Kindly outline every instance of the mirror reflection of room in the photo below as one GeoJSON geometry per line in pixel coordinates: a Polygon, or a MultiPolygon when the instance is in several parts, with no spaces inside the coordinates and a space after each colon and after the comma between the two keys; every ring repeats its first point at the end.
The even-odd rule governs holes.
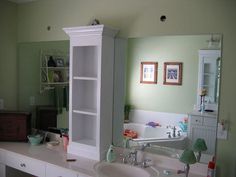
{"type": "Polygon", "coordinates": [[[139,147],[148,152],[165,154],[172,157],[178,157],[178,150],[183,150],[187,148],[195,148],[196,153],[198,153],[197,142],[202,138],[206,146],[201,153],[207,156],[200,157],[202,162],[206,162],[215,155],[217,116],[220,78],[221,44],[221,35],[217,34],[210,34],[208,35],[161,36],[156,36],[141,38],[132,38],[128,39],[127,61],[126,72],[126,85],[124,129],[123,133],[126,143],[124,146],[139,147]],[[157,83],[143,83],[139,80],[142,78],[141,65],[142,62],[156,62],[158,66],[157,69],[157,83]],[[174,77],[168,80],[168,69],[174,77]],[[200,95],[202,90],[205,90],[204,95],[200,95]],[[204,103],[201,101],[204,96],[204,103]]]}
{"type": "Polygon", "coordinates": [[[46,131],[50,129],[51,130],[58,133],[62,129],[68,129],[69,88],[69,41],[50,41],[48,42],[42,42],[20,43],[19,42],[18,47],[19,55],[17,59],[21,61],[18,66],[19,76],[19,110],[31,112],[31,127],[37,129],[46,131]]]}

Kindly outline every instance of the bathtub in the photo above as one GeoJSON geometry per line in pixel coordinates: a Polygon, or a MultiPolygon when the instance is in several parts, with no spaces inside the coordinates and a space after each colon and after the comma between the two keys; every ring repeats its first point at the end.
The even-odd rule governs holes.
{"type": "Polygon", "coordinates": [[[176,137],[174,137],[172,136],[173,130],[169,128],[166,128],[166,126],[156,127],[146,126],[148,125],[137,123],[125,123],[124,126],[124,130],[127,129],[132,130],[138,133],[138,137],[136,138],[131,139],[130,142],[132,144],[136,144],[136,145],[144,143],[150,143],[154,145],[156,145],[174,148],[181,149],[185,149],[187,145],[187,134],[182,132],[181,132],[179,137],[177,134],[178,130],[180,130],[181,129],[177,128],[176,133],[176,137]],[[168,137],[168,133],[166,132],[170,132],[171,134],[171,138],[168,137]]]}

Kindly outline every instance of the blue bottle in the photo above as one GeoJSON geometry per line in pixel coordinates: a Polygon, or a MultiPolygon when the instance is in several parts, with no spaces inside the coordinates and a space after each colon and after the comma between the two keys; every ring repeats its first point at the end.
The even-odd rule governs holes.
{"type": "Polygon", "coordinates": [[[114,151],[113,145],[110,145],[110,146],[107,152],[106,157],[106,161],[110,163],[116,160],[116,155],[114,151]]]}

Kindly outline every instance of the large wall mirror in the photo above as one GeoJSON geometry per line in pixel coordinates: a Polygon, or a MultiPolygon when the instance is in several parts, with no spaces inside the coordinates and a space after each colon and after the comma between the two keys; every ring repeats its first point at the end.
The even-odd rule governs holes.
{"type": "MultiPolygon", "coordinates": [[[[125,64],[124,70],[120,70],[115,78],[117,80],[121,80],[124,76],[125,83],[121,86],[115,84],[115,96],[120,101],[125,101],[125,111],[129,111],[129,120],[122,125],[122,131],[118,128],[120,125],[118,116],[122,116],[122,122],[125,114],[123,113],[114,116],[113,125],[113,143],[120,146],[138,147],[145,151],[164,154],[176,158],[181,151],[187,148],[193,148],[198,138],[204,139],[208,149],[202,150],[201,162],[208,162],[215,154],[218,101],[219,95],[220,72],[221,50],[222,35],[218,34],[211,34],[207,35],[156,36],[139,38],[131,38],[127,39],[126,62],[119,65],[125,64]],[[163,84],[165,75],[167,75],[165,65],[168,62],[176,64],[181,63],[182,68],[182,80],[181,84],[163,84]],[[141,65],[142,62],[152,62],[157,63],[157,83],[140,83],[141,65]],[[204,112],[201,113],[201,92],[204,88],[207,92],[204,98],[204,112]],[[210,53],[207,57],[203,57],[203,53],[207,54],[210,53]],[[124,95],[124,100],[120,99],[122,94],[124,95]],[[122,90],[122,86],[125,87],[124,92],[122,90]]],[[[175,64],[172,71],[175,71],[175,64]]]]}
{"type": "MultiPolygon", "coordinates": [[[[199,112],[200,106],[199,88],[207,88],[207,82],[214,84],[209,84],[209,95],[206,95],[204,102],[207,110],[213,110],[203,115],[214,117],[217,121],[217,110],[219,98],[220,68],[221,57],[213,57],[212,61],[209,56],[202,59],[205,69],[200,68],[201,65],[199,51],[218,51],[220,56],[221,48],[222,36],[218,34],[199,35],[157,36],[137,38],[121,39],[116,39],[116,53],[114,83],[114,97],[113,138],[113,144],[119,146],[124,146],[124,129],[133,130],[132,126],[140,128],[135,130],[138,138],[147,127],[149,132],[149,141],[131,141],[130,146],[143,147],[142,150],[154,153],[161,153],[173,157],[177,157],[178,151],[190,146],[196,141],[196,137],[209,138],[210,134],[201,134],[201,129],[197,129],[199,125],[194,126],[194,131],[190,132],[184,129],[186,125],[189,129],[189,115],[195,111],[191,116],[203,126],[204,119],[197,119],[196,115],[204,116],[199,112]],[[164,62],[175,62],[182,63],[182,81],[180,85],[169,85],[163,84],[164,76],[164,62]],[[158,63],[157,68],[157,83],[150,84],[140,83],[140,72],[141,62],[153,62],[158,63]],[[128,105],[129,115],[129,123],[124,123],[124,105],[128,105]],[[152,138],[156,138],[163,139],[162,135],[166,137],[164,139],[155,143],[152,138]],[[199,86],[199,77],[206,79],[201,81],[202,85],[199,86]],[[176,128],[175,133],[175,138],[173,135],[174,127],[176,128]],[[191,134],[192,142],[188,139],[191,134]],[[124,58],[119,60],[116,58],[124,58]],[[210,106],[211,102],[214,106],[210,106]],[[169,134],[172,138],[168,138],[169,134]],[[149,126],[145,125],[149,123],[149,126]]],[[[55,89],[50,89],[40,93],[40,63],[41,51],[57,50],[66,53],[69,51],[69,41],[52,41],[46,42],[18,43],[18,63],[19,79],[18,90],[19,96],[18,98],[19,110],[28,111],[33,112],[33,118],[32,125],[34,128],[37,116],[36,107],[44,105],[55,105],[55,101],[59,98],[63,97],[63,93],[55,94],[55,89]]],[[[63,111],[57,115],[57,128],[68,128],[68,113],[64,105],[61,107],[63,111]]],[[[215,154],[215,141],[213,141],[212,147],[208,146],[208,150],[201,153],[212,156],[215,154]]],[[[213,135],[216,125],[216,121],[210,121],[206,128],[213,129],[213,135]]]]}

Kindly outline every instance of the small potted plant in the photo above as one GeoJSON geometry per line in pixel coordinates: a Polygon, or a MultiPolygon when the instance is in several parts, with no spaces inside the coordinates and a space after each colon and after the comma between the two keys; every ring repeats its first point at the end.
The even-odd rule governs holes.
{"type": "Polygon", "coordinates": [[[127,123],[129,122],[129,114],[131,109],[131,105],[126,104],[124,107],[124,122],[127,123]]]}

